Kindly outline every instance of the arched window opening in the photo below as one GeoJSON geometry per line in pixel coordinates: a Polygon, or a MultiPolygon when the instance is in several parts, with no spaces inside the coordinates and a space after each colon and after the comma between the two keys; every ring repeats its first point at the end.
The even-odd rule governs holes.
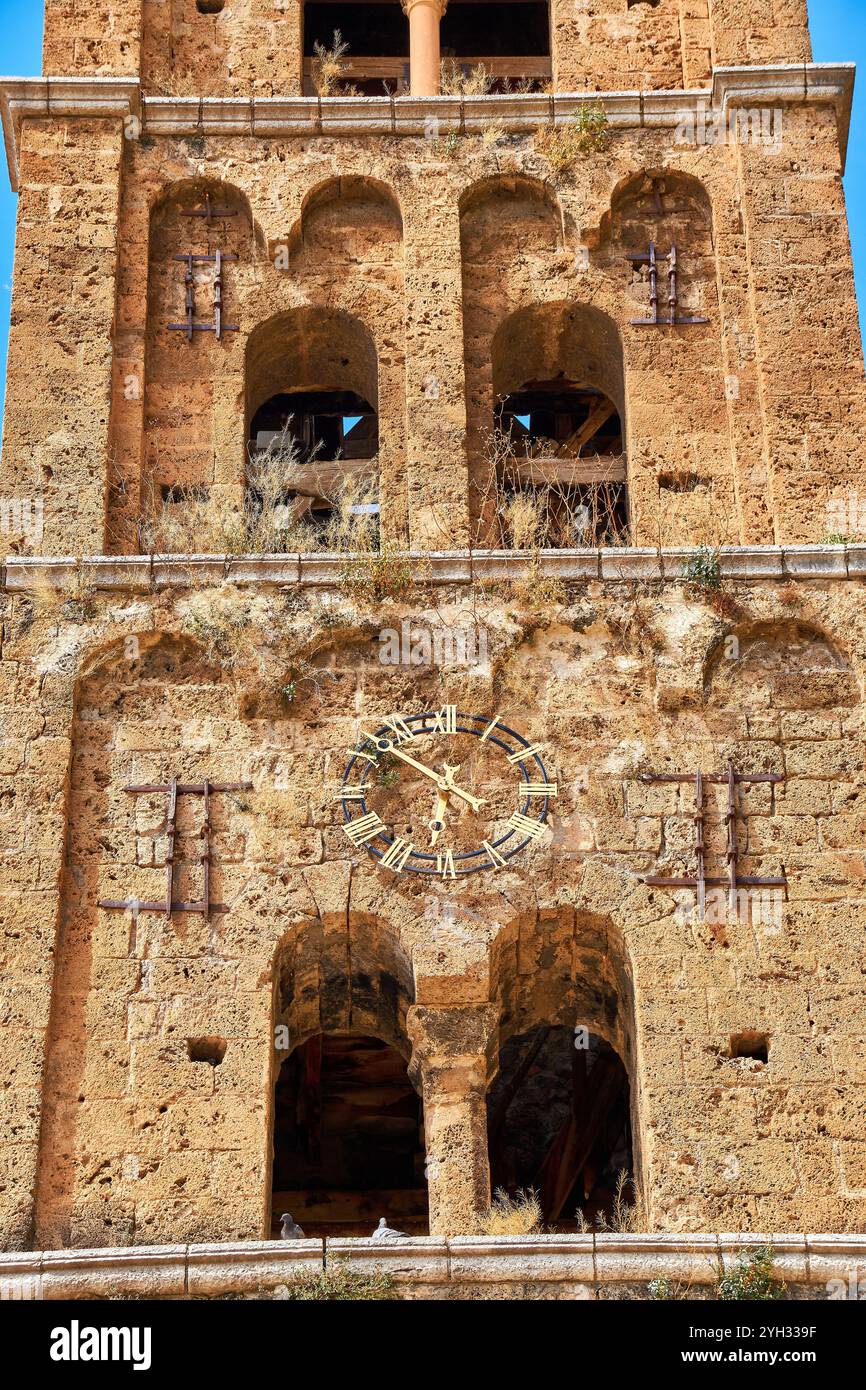
{"type": "Polygon", "coordinates": [[[616,405],[599,390],[584,389],[561,375],[553,380],[528,382],[496,404],[495,431],[508,445],[505,454],[503,476],[506,506],[514,506],[514,499],[524,494],[533,496],[540,511],[540,524],[546,544],[565,547],[614,543],[627,529],[622,426],[616,405]]]}
{"type": "Polygon", "coordinates": [[[321,532],[336,528],[349,531],[360,549],[376,547],[379,510],[378,445],[378,367],[376,350],[368,331],[354,317],[341,312],[304,308],[282,315],[259,326],[250,337],[247,353],[247,506],[253,514],[266,511],[282,534],[295,533],[291,546],[313,544],[321,532]]]}
{"type": "Polygon", "coordinates": [[[409,28],[399,0],[378,0],[369,4],[346,3],[342,0],[319,0],[304,5],[304,91],[306,95],[336,96],[341,95],[380,96],[388,92],[398,96],[409,89],[409,28]]]}
{"type": "Polygon", "coordinates": [[[373,1036],[318,1034],[294,1050],[279,1069],[274,1100],[272,1207],[272,1235],[278,1235],[282,1213],[289,1211],[308,1236],[370,1235],[382,1215],[391,1226],[410,1234],[427,1234],[427,1201],[422,1101],[410,1083],[405,1061],[395,1049],[373,1036]]]}
{"type": "Polygon", "coordinates": [[[549,3],[545,0],[508,0],[503,4],[494,4],[489,0],[451,0],[441,21],[441,45],[444,92],[451,90],[475,95],[497,92],[528,92],[546,90],[551,80],[549,3]]]}
{"type": "Polygon", "coordinates": [[[626,543],[628,527],[623,358],[618,331],[609,317],[589,306],[558,303],[530,306],[505,318],[492,340],[493,417],[488,477],[477,480],[488,491],[478,511],[490,542],[510,548],[569,548],[626,543]]]}
{"type": "Polygon", "coordinates": [[[538,1025],[530,1031],[510,1038],[501,1049],[499,1073],[488,1095],[488,1139],[492,1187],[514,1196],[521,1190],[532,1189],[538,1194],[544,1222],[562,1231],[575,1231],[588,1225],[602,1228],[622,1222],[622,1208],[635,1205],[634,1175],[628,1074],[617,1052],[599,1036],[580,1028],[538,1025]]]}

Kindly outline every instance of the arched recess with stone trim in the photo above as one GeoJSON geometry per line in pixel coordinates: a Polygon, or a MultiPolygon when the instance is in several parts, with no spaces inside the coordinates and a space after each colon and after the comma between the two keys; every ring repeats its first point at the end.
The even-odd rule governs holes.
{"type": "Polygon", "coordinates": [[[535,303],[515,311],[498,324],[490,342],[490,381],[487,405],[494,448],[483,473],[479,472],[479,521],[482,530],[498,523],[505,531],[491,540],[520,548],[622,543],[628,533],[626,385],[621,335],[613,319],[595,306],[561,300],[547,303],[535,303]]]}
{"type": "MultiPolygon", "coordinates": [[[[271,243],[270,252],[279,280],[279,324],[293,315],[310,343],[298,345],[302,354],[321,352],[321,324],[327,327],[332,355],[326,385],[332,399],[319,401],[322,414],[350,425],[344,439],[325,428],[324,460],[338,446],[341,459],[372,463],[371,473],[377,486],[382,526],[390,536],[406,536],[408,526],[406,484],[405,276],[402,213],[396,194],[381,181],[365,175],[346,175],[321,181],[305,194],[299,215],[283,240],[271,243]],[[359,390],[349,379],[356,375],[357,352],[350,320],[362,326],[371,339],[376,363],[375,379],[363,401],[337,400],[338,394],[359,390]]],[[[268,332],[274,302],[262,297],[258,324],[252,336],[250,352],[259,353],[268,332]]],[[[297,402],[296,416],[315,415],[315,400],[297,402]]],[[[255,380],[247,376],[247,401],[256,391],[255,380]]],[[[275,342],[273,366],[279,375],[279,344],[275,342]]],[[[250,441],[250,416],[244,432],[244,448],[250,441]]]]}
{"type": "Polygon", "coordinates": [[[732,432],[738,427],[733,412],[752,408],[744,385],[742,402],[737,396],[737,371],[743,356],[724,352],[716,250],[715,211],[710,191],[700,179],[679,169],[663,165],[638,170],[619,181],[597,226],[583,230],[593,272],[619,304],[628,392],[630,503],[637,540],[664,537],[666,544],[737,542],[743,521],[745,479],[734,474],[732,432]],[[651,247],[655,247],[657,310],[652,305],[651,247]],[[673,313],[678,327],[666,325],[673,313]],[[656,313],[663,326],[650,323],[656,313]]]}
{"type": "Polygon", "coordinates": [[[234,185],[215,179],[182,179],[162,189],[149,212],[146,317],[134,327],[140,338],[129,350],[134,368],[115,378],[112,407],[113,471],[108,502],[109,549],[122,554],[151,550],[208,550],[216,543],[205,533],[182,535],[172,544],[173,533],[201,512],[200,530],[207,527],[209,518],[238,506],[243,469],[236,447],[236,414],[242,409],[243,331],[246,317],[243,285],[251,264],[265,255],[262,237],[246,195],[234,185]],[[190,299],[194,324],[214,326],[216,294],[221,294],[222,334],[195,328],[190,341],[188,330],[190,299]],[[216,260],[185,261],[187,254],[212,258],[221,254],[220,291],[216,287],[216,260]]]}
{"type": "MultiPolygon", "coordinates": [[[[179,632],[150,632],[125,637],[89,657],[75,687],[61,901],[50,1017],[46,1037],[45,1087],[36,1196],[36,1245],[41,1248],[130,1245],[213,1236],[215,1193],[244,1190],[243,1129],[258,1122],[234,1097],[250,1084],[246,1069],[250,1043],[267,1029],[267,1012],[257,1021],[258,998],[239,980],[241,913],[236,906],[240,890],[256,879],[238,864],[238,843],[250,819],[241,796],[213,795],[211,811],[211,899],[233,910],[210,918],[192,913],[102,908],[101,901],[166,900],[167,796],[160,793],[130,794],[129,786],[246,780],[249,739],[237,714],[235,684],[195,643],[179,632]]],[[[178,807],[173,902],[201,898],[201,801],[180,795],[178,807]]],[[[246,1238],[260,1227],[242,1204],[223,1208],[227,1230],[246,1238]]]]}
{"type": "MultiPolygon", "coordinates": [[[[304,306],[278,315],[257,326],[248,339],[246,357],[246,422],[247,488],[260,506],[282,506],[291,522],[307,526],[312,548],[317,526],[351,507],[368,509],[350,514],[364,520],[363,533],[375,531],[373,507],[379,506],[379,362],[373,335],[360,318],[342,311],[304,306]]],[[[355,548],[368,548],[370,538],[355,542],[355,548]]]]}
{"type": "Polygon", "coordinates": [[[542,285],[554,292],[567,267],[565,219],[555,187],[539,179],[522,174],[491,176],[465,188],[459,202],[461,252],[463,345],[471,517],[477,531],[482,519],[496,510],[491,495],[491,479],[495,471],[494,404],[492,393],[492,338],[499,324],[518,309],[536,300],[542,285]]]}
{"type": "Polygon", "coordinates": [[[640,1086],[633,968],[622,930],[609,913],[564,907],[544,909],[513,921],[492,944],[491,973],[499,1012],[497,1069],[488,1091],[487,1118],[491,1184],[512,1193],[531,1188],[538,1193],[545,1222],[567,1230],[576,1227],[578,1208],[590,1223],[601,1215],[609,1218],[619,1175],[623,1173],[625,1199],[644,1203],[644,1179],[641,1166],[640,1086]]]}
{"type": "Polygon", "coordinates": [[[344,903],[340,909],[300,921],[281,939],[273,963],[274,1040],[269,1131],[271,1138],[271,1232],[278,1232],[280,1215],[288,1209],[308,1235],[370,1235],[380,1216],[412,1234],[427,1233],[423,1104],[408,1071],[412,1049],[407,1030],[407,1017],[415,999],[411,961],[392,926],[368,913],[347,911],[344,903]]]}

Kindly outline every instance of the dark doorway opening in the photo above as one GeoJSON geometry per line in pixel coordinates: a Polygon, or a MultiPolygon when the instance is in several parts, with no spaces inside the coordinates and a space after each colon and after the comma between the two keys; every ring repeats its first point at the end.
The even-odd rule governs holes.
{"type": "Polygon", "coordinates": [[[551,74],[549,4],[544,0],[508,0],[504,3],[496,3],[492,0],[451,0],[441,22],[441,50],[446,73],[455,66],[467,75],[480,65],[489,75],[491,92],[541,90],[549,83],[551,74]]]}
{"type": "Polygon", "coordinates": [[[553,380],[525,382],[521,389],[500,400],[495,410],[495,430],[509,442],[503,482],[507,501],[520,492],[534,495],[541,511],[544,545],[552,547],[588,546],[622,543],[628,530],[628,514],[622,420],[615,404],[602,391],[577,385],[561,375],[553,380]]]}
{"type": "Polygon", "coordinates": [[[542,1025],[508,1040],[500,1052],[500,1070],[488,1096],[488,1137],[492,1187],[512,1194],[532,1187],[539,1195],[544,1222],[562,1231],[576,1231],[583,1222],[593,1225],[613,1222],[618,1181],[626,1202],[633,1201],[633,1166],[628,1073],[616,1052],[602,1038],[581,1029],[542,1025]]]}
{"type": "Polygon", "coordinates": [[[273,1155],[272,1235],[278,1234],[280,1214],[289,1210],[308,1236],[370,1235],[383,1215],[391,1226],[412,1234],[427,1234],[427,1201],[422,1103],[408,1077],[406,1063],[395,1049],[370,1036],[319,1034],[295,1050],[282,1065],[275,1088],[273,1155]]]}
{"type": "Polygon", "coordinates": [[[383,95],[388,89],[395,94],[408,89],[409,25],[398,0],[379,0],[375,3],[347,3],[343,0],[319,0],[304,5],[304,70],[306,95],[316,91],[317,47],[330,53],[333,49],[337,32],[346,46],[345,54],[340,61],[340,89],[350,88],[359,95],[383,95]]]}
{"type": "Polygon", "coordinates": [[[377,525],[379,506],[373,482],[374,469],[369,466],[378,452],[378,417],[367,400],[352,391],[320,390],[278,393],[263,404],[252,417],[248,443],[249,504],[260,508],[266,492],[270,501],[286,508],[293,521],[303,520],[325,527],[340,505],[352,515],[377,525]],[[280,479],[280,497],[272,497],[274,476],[280,479]],[[267,475],[269,484],[259,487],[257,482],[267,475]]]}

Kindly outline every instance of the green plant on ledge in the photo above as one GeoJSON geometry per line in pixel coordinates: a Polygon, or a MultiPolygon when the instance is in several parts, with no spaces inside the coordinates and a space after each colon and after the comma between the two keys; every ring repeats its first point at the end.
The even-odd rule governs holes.
{"type": "Polygon", "coordinates": [[[707,593],[718,592],[721,588],[721,577],[718,551],[702,544],[683,565],[682,576],[688,584],[707,593]]]}
{"type": "Polygon", "coordinates": [[[774,1252],[769,1245],[742,1251],[739,1255],[737,1269],[721,1275],[718,1282],[718,1296],[720,1300],[735,1301],[777,1301],[787,1298],[787,1285],[774,1277],[774,1252]]]}
{"type": "Polygon", "coordinates": [[[275,1298],[291,1301],[386,1301],[395,1299],[393,1276],[381,1271],[363,1275],[351,1272],[343,1261],[338,1261],[321,1272],[309,1275],[275,1290],[275,1298]]]}

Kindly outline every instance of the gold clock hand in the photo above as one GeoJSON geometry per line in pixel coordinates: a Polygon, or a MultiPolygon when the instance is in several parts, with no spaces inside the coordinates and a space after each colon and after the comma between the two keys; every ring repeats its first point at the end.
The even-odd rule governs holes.
{"type": "Polygon", "coordinates": [[[455,773],[460,765],[453,765],[443,764],[445,771],[444,781],[448,791],[466,801],[476,813],[485,802],[484,798],[478,798],[455,783],[453,779],[455,773]]]}
{"type": "MultiPolygon", "coordinates": [[[[475,797],[470,793],[453,782],[453,767],[451,776],[442,776],[392,743],[389,749],[383,750],[430,778],[441,790],[452,793],[468,803],[474,811],[478,811],[483,803],[481,799],[475,797]]],[[[364,735],[378,747],[379,741],[371,734],[364,735]]]]}
{"type": "Polygon", "coordinates": [[[431,831],[430,848],[434,847],[444,827],[444,819],[447,808],[447,798],[440,789],[437,793],[436,803],[432,819],[428,825],[431,831]]]}

